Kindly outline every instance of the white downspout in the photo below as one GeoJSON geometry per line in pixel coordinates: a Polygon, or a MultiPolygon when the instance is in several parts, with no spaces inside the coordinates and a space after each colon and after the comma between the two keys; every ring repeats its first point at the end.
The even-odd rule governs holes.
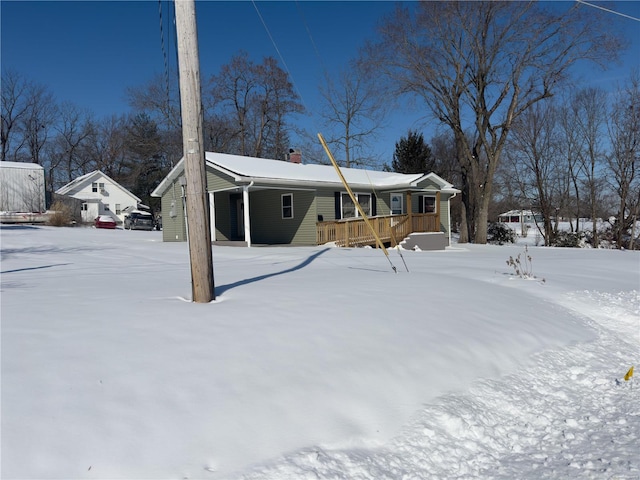
{"type": "Polygon", "coordinates": [[[457,194],[455,191],[452,196],[448,199],[447,203],[448,213],[448,228],[449,244],[450,248],[452,246],[451,219],[451,213],[450,202],[457,194]]]}
{"type": "Polygon", "coordinates": [[[243,186],[244,221],[244,231],[245,241],[248,247],[251,247],[251,233],[250,218],[249,193],[249,189],[254,185],[254,181],[251,181],[249,185],[243,186]]]}

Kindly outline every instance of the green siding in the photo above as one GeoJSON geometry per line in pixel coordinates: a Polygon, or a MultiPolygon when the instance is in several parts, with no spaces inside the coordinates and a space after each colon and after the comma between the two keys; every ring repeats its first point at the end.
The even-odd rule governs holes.
{"type": "MultiPolygon", "coordinates": [[[[440,193],[440,231],[448,234],[449,216],[449,200],[452,195],[448,194],[440,193]]],[[[437,192],[412,192],[412,212],[419,212],[419,204],[422,196],[435,196],[437,192]]]]}
{"type": "Polygon", "coordinates": [[[441,187],[430,179],[423,179],[422,181],[417,184],[418,188],[425,189],[431,189],[435,191],[439,191],[441,187]]]}
{"type": "Polygon", "coordinates": [[[449,234],[448,227],[450,225],[449,212],[449,201],[452,195],[448,194],[441,193],[440,198],[440,211],[441,231],[445,232],[447,235],[449,234]]]}
{"type": "Polygon", "coordinates": [[[184,211],[184,207],[182,195],[182,188],[176,179],[164,193],[161,199],[162,223],[163,241],[167,242],[186,241],[184,211]]]}
{"type": "Polygon", "coordinates": [[[206,172],[207,184],[207,191],[214,191],[228,189],[232,188],[236,186],[233,180],[233,178],[214,169],[207,166],[206,172]]]}
{"type": "Polygon", "coordinates": [[[316,191],[316,203],[317,215],[322,217],[323,221],[336,221],[335,212],[335,189],[320,189],[316,191]]]}
{"type": "Polygon", "coordinates": [[[384,216],[390,214],[390,197],[391,193],[387,192],[383,192],[376,195],[376,203],[377,215],[384,216]]]}
{"type": "Polygon", "coordinates": [[[230,203],[230,194],[227,192],[219,192],[214,194],[215,226],[216,233],[215,236],[216,241],[225,241],[232,240],[234,237],[231,232],[231,222],[230,218],[231,214],[230,203]]]}
{"type": "MultiPolygon", "coordinates": [[[[210,167],[207,167],[206,172],[208,191],[218,191],[214,196],[215,222],[215,237],[216,241],[226,241],[238,239],[235,213],[232,216],[232,208],[230,195],[235,192],[230,189],[239,188],[234,182],[233,178],[210,167]]],[[[233,211],[235,212],[235,205],[233,211]]]]}
{"type": "Polygon", "coordinates": [[[275,244],[316,245],[316,213],[315,192],[311,191],[287,190],[250,190],[250,210],[252,243],[275,244]],[[293,194],[293,209],[294,217],[290,219],[282,219],[281,196],[285,194],[293,194]]]}

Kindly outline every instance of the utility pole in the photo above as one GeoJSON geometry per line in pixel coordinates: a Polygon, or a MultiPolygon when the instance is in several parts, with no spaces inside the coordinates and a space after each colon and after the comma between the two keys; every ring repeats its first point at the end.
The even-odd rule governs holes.
{"type": "Polygon", "coordinates": [[[215,299],[208,197],[206,185],[205,157],[203,135],[203,120],[195,6],[195,0],[175,0],[175,9],[178,55],[184,160],[186,184],[186,196],[188,239],[191,266],[192,288],[192,300],[199,303],[207,303],[215,299]]]}

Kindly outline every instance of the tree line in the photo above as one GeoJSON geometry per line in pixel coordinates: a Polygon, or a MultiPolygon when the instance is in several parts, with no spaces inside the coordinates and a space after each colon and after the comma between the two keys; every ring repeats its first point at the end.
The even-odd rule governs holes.
{"type": "MultiPolygon", "coordinates": [[[[47,188],[52,192],[77,177],[94,170],[101,170],[140,198],[148,205],[159,209],[158,200],[149,195],[182,156],[181,122],[179,105],[175,95],[170,95],[162,78],[158,76],[146,85],[128,88],[126,94],[132,113],[98,119],[90,112],[70,103],[58,103],[47,87],[24,77],[17,72],[9,70],[2,75],[2,111],[0,160],[39,163],[47,171],[47,188]]],[[[202,85],[205,136],[205,150],[267,158],[283,159],[290,148],[291,116],[304,110],[287,75],[270,56],[258,64],[251,61],[245,52],[239,52],[217,75],[213,75],[202,85]]]]}
{"type": "MultiPolygon", "coordinates": [[[[577,3],[566,8],[539,2],[422,2],[400,5],[380,23],[372,39],[366,42],[355,59],[340,72],[328,74],[319,87],[324,102],[320,114],[327,137],[345,167],[373,166],[393,160],[387,168],[399,170],[398,159],[379,159],[371,144],[385,124],[386,114],[408,99],[441,134],[429,140],[433,163],[426,166],[462,189],[457,215],[461,242],[485,243],[492,210],[499,207],[530,208],[544,214],[545,242],[552,243],[560,216],[602,218],[614,214],[616,235],[621,238],[638,214],[638,82],[636,73],[614,95],[597,89],[575,89],[571,75],[576,65],[604,66],[617,59],[625,44],[604,12],[577,3]]],[[[126,90],[132,114],[99,119],[71,104],[57,104],[48,89],[13,72],[4,73],[2,85],[1,160],[31,161],[45,165],[51,190],[87,171],[99,168],[153,206],[148,194],[182,155],[178,96],[169,94],[169,79],[158,76],[145,85],[126,90]]],[[[217,73],[205,79],[202,86],[205,150],[284,160],[294,138],[303,147],[307,161],[324,161],[315,140],[303,141],[306,133],[296,128],[295,117],[306,112],[285,71],[270,56],[257,64],[244,52],[239,52],[217,73]]],[[[417,131],[398,141],[416,140],[417,131]]],[[[598,231],[591,232],[597,245],[598,231]]]]}

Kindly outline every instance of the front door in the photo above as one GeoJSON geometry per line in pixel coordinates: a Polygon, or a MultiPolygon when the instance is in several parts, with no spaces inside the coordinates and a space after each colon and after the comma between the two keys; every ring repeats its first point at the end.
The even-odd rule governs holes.
{"type": "Polygon", "coordinates": [[[236,198],[236,213],[237,235],[239,238],[243,239],[245,235],[244,222],[244,204],[242,198],[236,198]]]}

